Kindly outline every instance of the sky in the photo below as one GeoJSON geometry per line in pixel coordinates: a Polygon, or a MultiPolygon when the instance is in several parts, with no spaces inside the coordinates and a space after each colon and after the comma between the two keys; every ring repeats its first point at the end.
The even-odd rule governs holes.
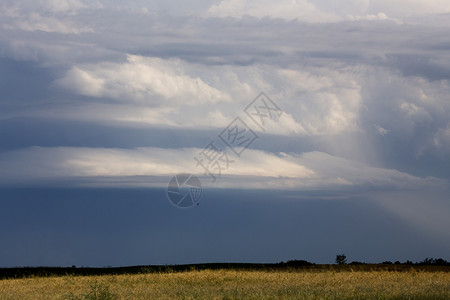
{"type": "Polygon", "coordinates": [[[247,0],[152,1],[4,0],[0,4],[0,267],[27,266],[112,266],[222,262],[276,262],[299,258],[318,263],[333,263],[337,254],[345,253],[349,261],[419,261],[429,257],[450,259],[450,74],[450,2],[442,0],[344,0],[247,0]],[[180,184],[179,194],[192,202],[188,205],[174,204],[169,182],[180,184]],[[198,178],[200,184],[181,183],[188,178],[198,178]]]}

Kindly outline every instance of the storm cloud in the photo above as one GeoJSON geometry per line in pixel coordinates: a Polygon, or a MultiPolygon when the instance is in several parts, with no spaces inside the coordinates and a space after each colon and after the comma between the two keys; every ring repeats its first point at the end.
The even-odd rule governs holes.
{"type": "MultiPolygon", "coordinates": [[[[314,0],[280,1],[225,0],[219,1],[131,1],[121,4],[105,1],[66,0],[62,1],[3,1],[0,5],[0,185],[3,189],[35,187],[102,188],[165,188],[170,177],[178,173],[191,173],[203,178],[204,187],[229,192],[235,189],[289,191],[289,199],[302,199],[317,191],[337,200],[357,195],[361,201],[372,201],[384,209],[430,232],[442,228],[419,217],[419,213],[427,204],[426,193],[432,190],[438,200],[448,198],[448,181],[450,177],[450,45],[450,5],[445,1],[404,0],[395,2],[378,0],[352,1],[314,0]],[[221,172],[217,182],[212,182],[193,159],[237,117],[246,123],[258,139],[237,157],[231,148],[221,147],[234,161],[221,172]],[[244,110],[262,91],[283,111],[278,120],[263,128],[256,126],[244,110]],[[385,202],[398,194],[401,203],[413,194],[417,208],[402,212],[399,205],[385,202]]],[[[439,207],[448,212],[445,200],[430,202],[429,214],[440,216],[439,207]]]]}

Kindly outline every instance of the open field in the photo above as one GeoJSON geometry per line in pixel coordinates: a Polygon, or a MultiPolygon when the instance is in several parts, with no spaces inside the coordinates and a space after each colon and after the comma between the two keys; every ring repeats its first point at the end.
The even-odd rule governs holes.
{"type": "Polygon", "coordinates": [[[427,271],[411,269],[402,271],[342,269],[322,268],[323,269],[299,268],[298,269],[268,270],[221,269],[215,270],[194,270],[179,272],[155,272],[151,273],[92,276],[76,276],[72,275],[44,277],[35,277],[0,280],[0,299],[243,299],[403,299],[450,299],[450,272],[441,270],[427,271]]]}

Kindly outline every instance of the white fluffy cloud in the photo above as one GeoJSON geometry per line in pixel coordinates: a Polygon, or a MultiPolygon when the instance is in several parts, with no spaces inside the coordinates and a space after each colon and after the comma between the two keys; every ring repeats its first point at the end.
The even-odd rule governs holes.
{"type": "Polygon", "coordinates": [[[267,128],[267,132],[277,134],[319,135],[358,131],[358,114],[362,104],[360,84],[354,74],[345,70],[333,70],[322,68],[309,68],[302,70],[279,68],[267,65],[234,67],[226,66],[218,66],[210,67],[192,64],[181,60],[166,60],[152,57],[128,56],[128,61],[124,63],[102,63],[71,68],[62,78],[55,81],[57,85],[74,93],[97,98],[111,98],[115,100],[110,107],[100,104],[89,103],[86,108],[58,112],[59,117],[86,117],[90,119],[130,122],[163,126],[206,127],[224,127],[235,117],[242,114],[242,110],[260,91],[257,86],[263,87],[285,111],[278,123],[273,123],[267,128]],[[131,106],[137,103],[141,106],[131,106]]]}
{"type": "Polygon", "coordinates": [[[73,17],[80,9],[94,9],[102,6],[98,3],[94,2],[86,3],[76,0],[63,0],[59,1],[51,0],[43,0],[41,1],[22,1],[18,3],[15,1],[7,1],[0,4],[0,17],[3,19],[0,24],[3,28],[9,30],[14,29],[18,29],[26,31],[34,31],[55,32],[67,34],[78,34],[84,32],[92,32],[93,29],[76,21],[73,17]]]}
{"type": "Polygon", "coordinates": [[[268,16],[275,18],[292,19],[298,19],[304,21],[316,22],[333,21],[337,21],[338,17],[333,14],[318,10],[313,4],[306,0],[302,0],[292,1],[288,0],[276,1],[267,0],[263,1],[231,0],[222,0],[219,4],[211,6],[208,11],[209,15],[220,17],[233,17],[240,18],[246,15],[262,18],[268,16]]]}
{"type": "Polygon", "coordinates": [[[145,58],[141,56],[128,55],[126,63],[103,63],[78,67],[74,67],[68,71],[64,77],[56,81],[57,85],[82,95],[96,97],[101,97],[117,99],[121,102],[136,102],[149,105],[162,104],[166,101],[191,105],[232,101],[230,96],[210,86],[198,77],[191,77],[184,72],[186,67],[178,60],[165,60],[157,58],[145,58]]]}
{"type": "Polygon", "coordinates": [[[210,16],[223,17],[231,17],[240,18],[246,15],[261,18],[265,17],[280,18],[291,20],[295,19],[308,22],[336,22],[346,20],[386,20],[390,18],[403,19],[412,16],[426,14],[437,14],[450,12],[450,4],[444,0],[439,1],[411,0],[390,1],[384,0],[347,0],[343,1],[331,0],[296,0],[292,1],[288,0],[279,1],[269,0],[262,1],[250,0],[222,0],[220,3],[212,5],[207,11],[210,16]]]}
{"type": "Polygon", "coordinates": [[[307,22],[336,22],[344,20],[347,17],[357,18],[358,15],[353,17],[354,12],[364,13],[367,9],[367,5],[361,5],[361,1],[342,1],[345,3],[331,3],[323,4],[323,7],[319,8],[314,1],[302,0],[287,0],[279,1],[267,0],[263,1],[249,0],[222,0],[220,3],[212,5],[208,10],[208,15],[216,17],[230,17],[241,18],[244,16],[250,16],[260,18],[266,17],[279,18],[290,20],[296,19],[307,22]]]}
{"type": "Polygon", "coordinates": [[[359,113],[362,104],[361,87],[357,76],[353,73],[343,70],[332,70],[324,68],[310,68],[302,70],[286,69],[279,70],[279,81],[284,83],[285,88],[282,92],[282,97],[286,97],[291,100],[289,106],[288,110],[302,126],[308,134],[314,135],[329,134],[336,134],[342,132],[346,132],[358,131],[359,113]]]}
{"type": "MultiPolygon", "coordinates": [[[[0,158],[1,170],[11,170],[0,174],[6,184],[13,183],[17,180],[21,181],[36,180],[54,180],[60,178],[130,177],[135,176],[171,176],[178,173],[194,173],[200,176],[205,171],[197,166],[193,156],[198,156],[202,149],[194,148],[173,149],[155,148],[120,149],[90,148],[79,148],[61,147],[53,148],[34,147],[26,149],[5,153],[0,158]]],[[[224,173],[228,176],[272,177],[297,178],[297,179],[315,177],[315,172],[295,162],[288,158],[256,150],[247,150],[248,154],[241,160],[234,157],[230,150],[228,154],[233,161],[224,173]]]]}
{"type": "Polygon", "coordinates": [[[445,134],[448,122],[448,111],[450,111],[450,104],[445,95],[449,90],[450,86],[448,80],[431,81],[419,76],[404,77],[395,72],[381,68],[370,68],[366,74],[364,89],[362,93],[364,100],[363,108],[360,112],[360,117],[366,124],[365,130],[369,130],[370,125],[379,135],[393,135],[401,139],[421,141],[410,148],[418,157],[427,152],[445,153],[445,134]]]}
{"type": "Polygon", "coordinates": [[[440,150],[446,155],[450,154],[450,123],[449,123],[446,128],[440,128],[435,134],[433,138],[433,142],[435,147],[440,150]]]}
{"type": "Polygon", "coordinates": [[[374,12],[381,12],[385,13],[389,16],[403,18],[416,15],[429,14],[435,14],[450,13],[450,3],[445,0],[435,0],[431,1],[423,0],[400,0],[396,1],[382,0],[372,0],[369,5],[368,10],[374,12]]]}
{"type": "MultiPolygon", "coordinates": [[[[54,182],[66,179],[82,182],[90,181],[91,186],[106,184],[120,185],[120,179],[127,185],[163,186],[168,183],[161,180],[153,182],[149,179],[153,176],[167,178],[179,173],[192,173],[202,177],[204,171],[194,160],[202,150],[198,148],[167,149],[161,148],[152,148],[120,149],[59,147],[53,148],[34,147],[5,153],[0,156],[0,176],[2,183],[7,185],[41,181],[54,182]]],[[[235,188],[279,188],[300,189],[369,187],[370,188],[416,188],[422,186],[430,187],[444,184],[435,178],[420,178],[399,171],[372,167],[363,163],[337,157],[321,152],[310,152],[302,154],[270,153],[262,151],[247,149],[239,159],[227,150],[230,163],[228,167],[224,167],[219,177],[218,172],[213,172],[217,177],[215,184],[207,174],[204,178],[205,186],[235,188]]]]}

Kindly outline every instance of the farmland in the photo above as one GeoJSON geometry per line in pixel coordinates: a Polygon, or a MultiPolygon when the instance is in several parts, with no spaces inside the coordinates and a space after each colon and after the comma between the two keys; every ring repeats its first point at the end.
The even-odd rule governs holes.
{"type": "Polygon", "coordinates": [[[138,272],[132,273],[93,275],[79,275],[68,273],[66,275],[28,276],[20,278],[5,278],[0,281],[0,299],[243,299],[408,299],[450,299],[450,271],[448,267],[429,267],[425,268],[402,266],[398,268],[379,265],[351,266],[329,266],[321,266],[290,268],[212,268],[191,266],[182,270],[168,268],[160,271],[142,269],[138,272]]]}

